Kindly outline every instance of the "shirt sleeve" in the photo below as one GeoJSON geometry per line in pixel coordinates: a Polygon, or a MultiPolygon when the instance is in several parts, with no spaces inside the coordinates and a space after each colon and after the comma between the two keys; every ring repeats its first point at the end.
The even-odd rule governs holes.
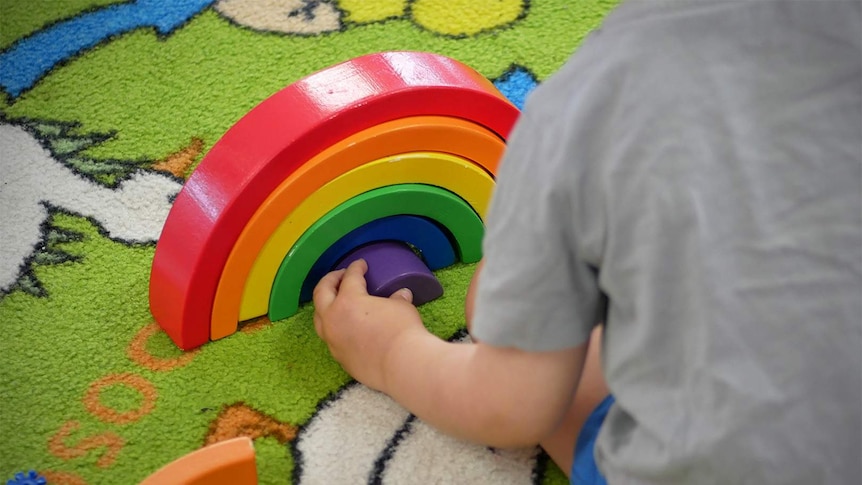
{"type": "Polygon", "coordinates": [[[559,108],[543,109],[545,104],[534,92],[512,133],[497,175],[497,183],[486,223],[486,231],[483,243],[484,265],[479,282],[471,331],[476,338],[494,346],[513,347],[528,351],[549,351],[578,346],[584,342],[604,311],[604,299],[598,287],[596,267],[586,262],[578,253],[577,230],[575,224],[577,198],[574,194],[578,176],[566,137],[565,124],[554,118],[559,108]]]}

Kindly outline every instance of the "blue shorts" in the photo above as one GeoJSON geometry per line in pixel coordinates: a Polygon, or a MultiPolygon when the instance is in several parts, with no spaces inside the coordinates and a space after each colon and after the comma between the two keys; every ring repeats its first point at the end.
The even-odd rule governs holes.
{"type": "Polygon", "coordinates": [[[607,485],[595,462],[594,455],[595,444],[602,424],[614,400],[613,396],[608,395],[595,409],[587,419],[577,439],[570,477],[570,483],[580,485],[607,485]]]}

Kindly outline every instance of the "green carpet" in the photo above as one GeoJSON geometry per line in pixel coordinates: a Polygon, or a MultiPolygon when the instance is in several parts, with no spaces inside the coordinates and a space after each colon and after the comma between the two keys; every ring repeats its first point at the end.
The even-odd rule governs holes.
{"type": "MultiPolygon", "coordinates": [[[[148,307],[148,279],[156,241],[176,192],[211,146],[249,110],[281,88],[313,72],[362,54],[390,50],[422,50],[448,55],[480,71],[519,107],[530,90],[560,67],[589,31],[596,28],[617,0],[377,0],[190,0],[179,2],[164,0],[0,0],[0,401],[0,480],[33,469],[54,484],[135,484],[168,462],[211,443],[237,436],[253,436],[261,483],[565,483],[565,477],[537,450],[492,450],[455,441],[435,432],[384,397],[352,382],[332,359],[314,333],[309,305],[287,320],[247,325],[238,333],[188,353],[180,352],[154,322],[148,307]]],[[[420,308],[429,329],[445,339],[463,337],[463,300],[473,266],[459,264],[437,272],[446,296],[420,308]]]]}

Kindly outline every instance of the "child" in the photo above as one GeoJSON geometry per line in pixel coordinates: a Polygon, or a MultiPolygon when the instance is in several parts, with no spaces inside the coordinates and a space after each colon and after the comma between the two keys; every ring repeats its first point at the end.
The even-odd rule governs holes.
{"type": "Polygon", "coordinates": [[[474,344],[447,343],[428,333],[403,289],[388,299],[367,296],[362,260],[323,279],[315,290],[315,327],[335,357],[356,380],[388,394],[425,421],[455,436],[498,447],[540,444],[561,467],[578,483],[596,462],[609,483],[857,483],[862,474],[862,96],[862,13],[859,1],[651,2],[624,3],[587,39],[568,63],[533,93],[508,143],[487,223],[483,265],[467,304],[474,344]]]}

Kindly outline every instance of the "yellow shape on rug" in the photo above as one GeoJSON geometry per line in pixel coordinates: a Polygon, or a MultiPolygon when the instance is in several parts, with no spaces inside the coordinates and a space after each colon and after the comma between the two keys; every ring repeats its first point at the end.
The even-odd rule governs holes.
{"type": "Polygon", "coordinates": [[[220,14],[238,24],[262,31],[281,32],[287,34],[311,35],[337,31],[345,26],[345,22],[356,25],[362,25],[392,19],[410,19],[419,27],[436,33],[458,37],[469,36],[507,26],[525,16],[527,8],[526,0],[415,0],[411,3],[406,0],[343,0],[326,2],[315,0],[221,0],[213,6],[220,14]]]}
{"type": "Polygon", "coordinates": [[[425,28],[439,33],[457,36],[471,35],[505,26],[517,20],[526,11],[526,3],[522,0],[417,0],[411,4],[412,15],[415,22],[425,28]]]}
{"type": "Polygon", "coordinates": [[[377,0],[373,2],[366,0],[339,0],[339,8],[346,14],[343,20],[356,23],[369,23],[403,16],[407,5],[407,0],[377,0]]]}

